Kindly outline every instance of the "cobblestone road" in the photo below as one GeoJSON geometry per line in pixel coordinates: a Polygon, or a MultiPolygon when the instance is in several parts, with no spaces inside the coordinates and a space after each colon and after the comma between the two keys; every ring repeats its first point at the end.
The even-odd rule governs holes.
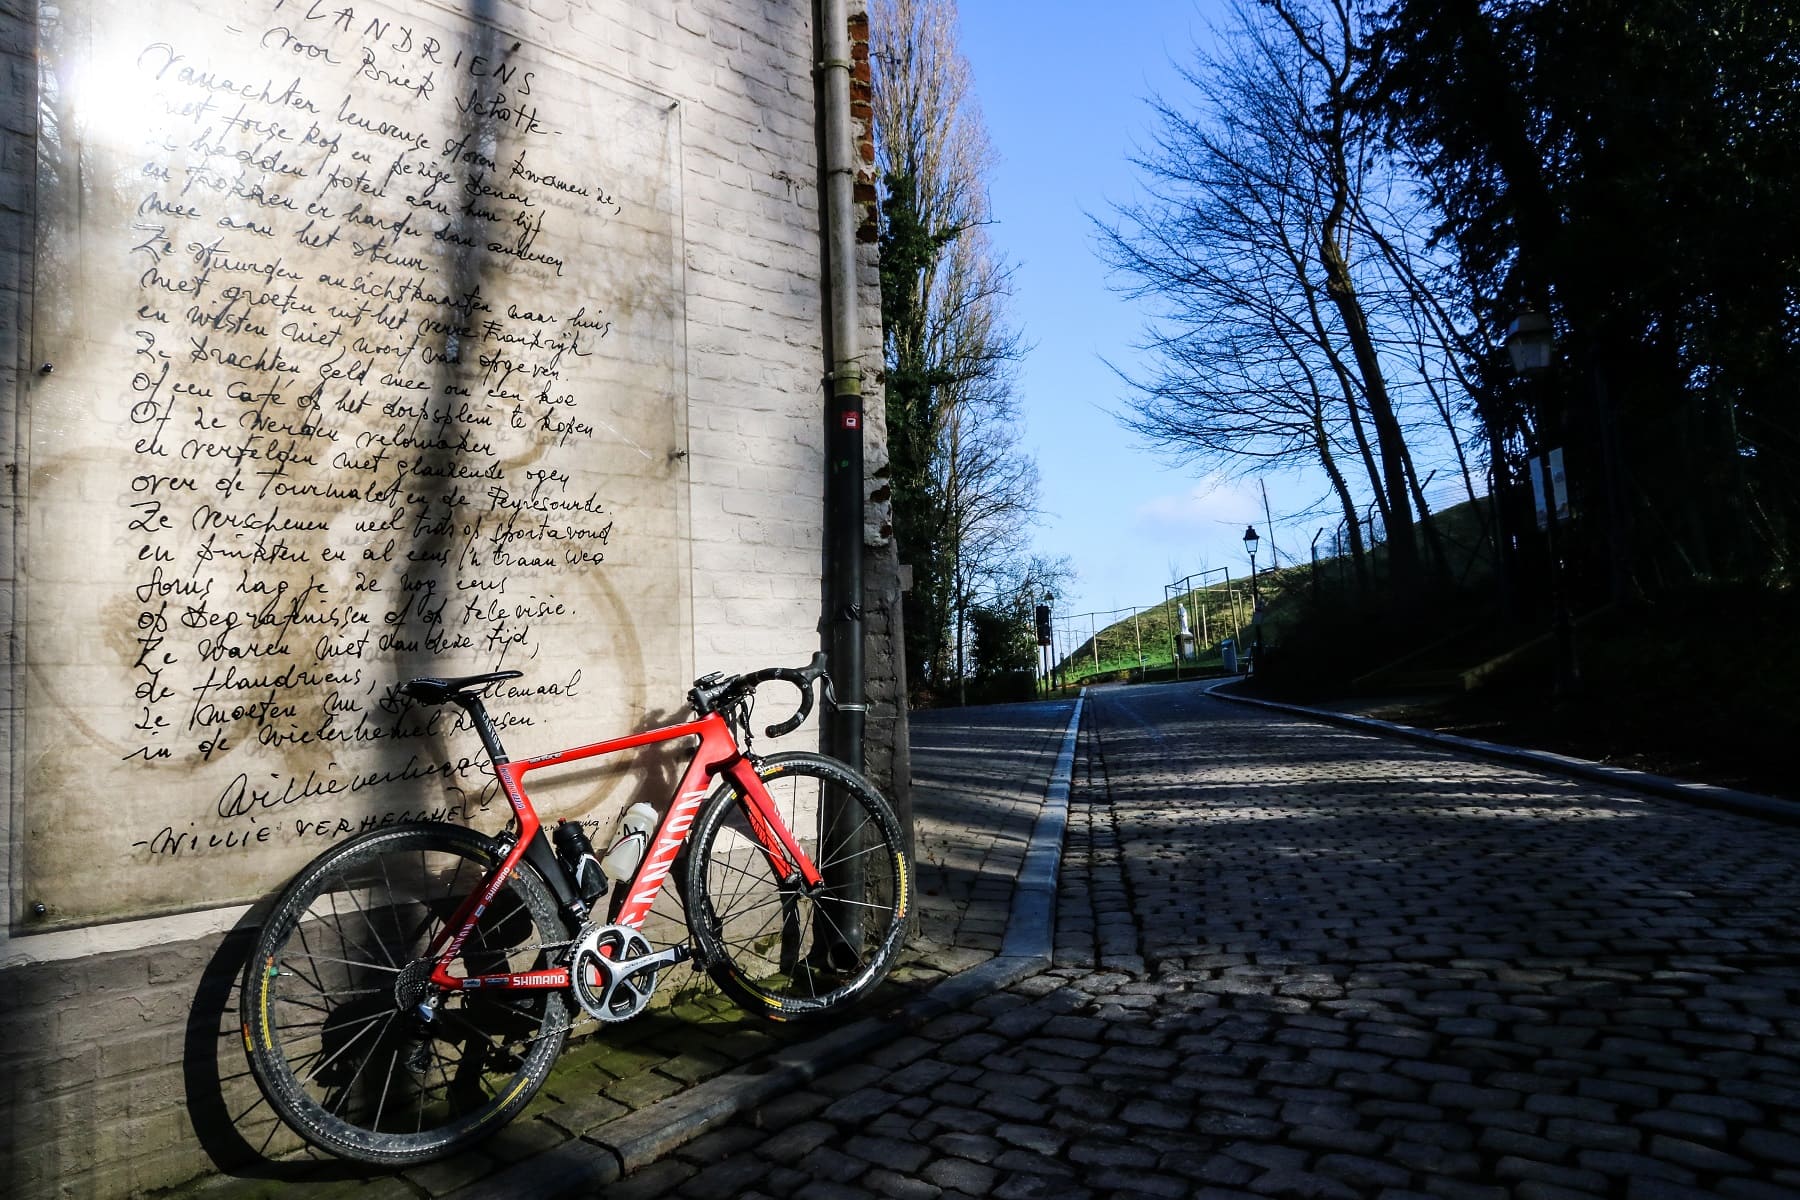
{"type": "Polygon", "coordinates": [[[829,1200],[841,1197],[1448,1197],[1800,1197],[1800,854],[1788,829],[1224,705],[1188,684],[1089,693],[1064,863],[1055,967],[698,1141],[606,1190],[609,1200],[661,1195],[829,1200]]]}

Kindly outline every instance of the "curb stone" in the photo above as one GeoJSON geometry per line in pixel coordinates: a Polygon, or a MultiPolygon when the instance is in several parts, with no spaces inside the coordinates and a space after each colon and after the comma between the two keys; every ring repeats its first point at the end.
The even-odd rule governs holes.
{"type": "Polygon", "coordinates": [[[949,1013],[1051,965],[1056,891],[1076,740],[1085,700],[1076,700],[1015,887],[1010,916],[999,955],[949,977],[890,1016],[863,1019],[720,1076],[606,1124],[586,1134],[450,1193],[446,1200],[510,1200],[518,1195],[549,1196],[591,1192],[655,1161],[719,1125],[949,1013]]]}
{"type": "Polygon", "coordinates": [[[1210,683],[1205,689],[1208,695],[1240,705],[1265,709],[1376,734],[1477,755],[1491,760],[1540,768],[1546,771],[1786,824],[1800,824],[1800,803],[1766,795],[1667,777],[1550,752],[1508,746],[1356,715],[1234,694],[1230,688],[1241,681],[1228,678],[1210,683]]]}
{"type": "Polygon", "coordinates": [[[1058,876],[1064,832],[1066,828],[1074,756],[1085,699],[1085,687],[1076,701],[1031,839],[1013,894],[1012,909],[1000,953],[1001,957],[1040,958],[1048,966],[1052,954],[1058,876]]]}

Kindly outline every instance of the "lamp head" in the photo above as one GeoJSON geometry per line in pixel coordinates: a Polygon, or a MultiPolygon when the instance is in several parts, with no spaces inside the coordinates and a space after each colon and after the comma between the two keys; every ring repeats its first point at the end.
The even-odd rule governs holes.
{"type": "Polygon", "coordinates": [[[1509,326],[1505,343],[1515,372],[1521,375],[1535,374],[1549,368],[1554,354],[1554,331],[1550,319],[1542,313],[1527,311],[1518,315],[1509,326]]]}

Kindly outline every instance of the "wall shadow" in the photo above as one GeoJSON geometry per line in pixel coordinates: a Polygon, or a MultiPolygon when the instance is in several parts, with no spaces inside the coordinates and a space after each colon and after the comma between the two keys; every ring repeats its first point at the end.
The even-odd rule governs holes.
{"type": "Polygon", "coordinates": [[[184,1098],[197,1143],[218,1172],[238,1177],[293,1183],[373,1178],[377,1173],[351,1162],[313,1157],[300,1149],[299,1139],[281,1124],[259,1089],[248,1064],[239,1002],[246,965],[264,920],[267,903],[253,908],[221,939],[200,975],[185,1029],[181,1067],[184,1098]]]}

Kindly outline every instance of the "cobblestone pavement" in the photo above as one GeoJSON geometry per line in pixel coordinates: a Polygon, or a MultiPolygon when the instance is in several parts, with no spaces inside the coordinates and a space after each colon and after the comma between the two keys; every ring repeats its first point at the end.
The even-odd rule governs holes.
{"type": "Polygon", "coordinates": [[[833,1200],[863,1197],[1136,1197],[1623,1198],[1800,1197],[1800,853],[1785,828],[1223,704],[1189,684],[1089,692],[1064,862],[1055,966],[691,1144],[604,1191],[608,1200],[663,1196],[833,1200]]]}
{"type": "MultiPolygon", "coordinates": [[[[232,1117],[230,1128],[210,1129],[204,1139],[224,1171],[182,1190],[187,1197],[224,1200],[276,1195],[324,1198],[347,1194],[368,1200],[415,1200],[507,1178],[507,1171],[540,1156],[583,1148],[582,1138],[604,1141],[607,1124],[644,1111],[741,1066],[758,1063],[820,1033],[816,1027],[775,1025],[744,1013],[701,976],[680,967],[663,986],[673,1002],[570,1045],[537,1098],[506,1129],[473,1151],[394,1174],[315,1156],[280,1128],[246,1072],[233,999],[223,1016],[217,1048],[218,1097],[212,1106],[232,1117]]],[[[954,973],[989,959],[999,949],[1022,860],[1072,713],[1073,701],[914,714],[912,739],[917,935],[910,939],[899,966],[870,1010],[893,1008],[954,973]]]]}

